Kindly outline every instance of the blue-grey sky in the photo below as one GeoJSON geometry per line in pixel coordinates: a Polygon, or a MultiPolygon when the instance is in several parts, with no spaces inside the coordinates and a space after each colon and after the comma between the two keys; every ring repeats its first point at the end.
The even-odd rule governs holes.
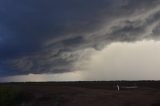
{"type": "MultiPolygon", "coordinates": [[[[84,61],[89,60],[90,56],[96,52],[94,51],[102,51],[106,48],[111,44],[118,42],[123,43],[133,43],[137,41],[150,40],[159,41],[160,28],[160,0],[13,0],[0,0],[0,68],[0,77],[4,77],[13,76],[37,74],[37,75],[48,74],[59,74],[63,75],[68,72],[75,72],[78,70],[84,70],[88,69],[83,67],[84,61]]],[[[97,78],[95,75],[95,81],[97,78]]],[[[119,79],[124,79],[120,77],[119,79]]]]}

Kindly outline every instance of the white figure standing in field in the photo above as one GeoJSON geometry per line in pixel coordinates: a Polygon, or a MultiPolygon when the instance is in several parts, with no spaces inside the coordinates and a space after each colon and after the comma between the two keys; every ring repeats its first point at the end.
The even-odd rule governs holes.
{"type": "Polygon", "coordinates": [[[115,86],[117,87],[117,91],[121,90],[120,89],[118,84],[115,86]]]}

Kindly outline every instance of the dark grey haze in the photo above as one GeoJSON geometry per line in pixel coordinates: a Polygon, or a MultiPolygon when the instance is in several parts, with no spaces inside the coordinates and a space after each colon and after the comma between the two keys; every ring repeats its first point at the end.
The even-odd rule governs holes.
{"type": "Polygon", "coordinates": [[[98,50],[103,48],[103,46],[109,44],[113,42],[130,42],[145,39],[158,39],[160,32],[159,26],[160,12],[160,0],[0,0],[0,76],[19,75],[34,73],[34,74],[49,73],[61,73],[65,72],[74,71],[73,66],[74,62],[80,58],[78,51],[83,51],[84,49],[91,48],[98,50]]]}

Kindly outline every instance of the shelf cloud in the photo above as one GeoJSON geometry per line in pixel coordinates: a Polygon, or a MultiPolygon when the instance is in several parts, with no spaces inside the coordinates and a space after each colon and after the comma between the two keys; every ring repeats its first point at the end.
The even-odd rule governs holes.
{"type": "Polygon", "coordinates": [[[86,49],[91,48],[97,50],[101,50],[105,46],[115,42],[132,42],[147,39],[159,40],[160,30],[159,28],[160,24],[160,0],[93,0],[26,0],[1,0],[0,3],[0,68],[0,75],[3,76],[32,74],[61,73],[75,71],[74,63],[81,59],[86,59],[88,53],[89,55],[92,51],[88,52],[84,52],[86,49]]]}

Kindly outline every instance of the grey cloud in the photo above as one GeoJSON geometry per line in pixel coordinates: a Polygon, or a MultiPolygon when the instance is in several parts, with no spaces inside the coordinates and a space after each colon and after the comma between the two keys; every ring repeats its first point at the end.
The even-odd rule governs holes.
{"type": "MultiPolygon", "coordinates": [[[[77,51],[82,51],[88,48],[100,49],[104,46],[113,42],[122,41],[128,42],[147,38],[149,35],[144,35],[148,31],[147,29],[154,23],[159,21],[159,15],[160,8],[158,9],[159,11],[152,11],[159,6],[160,0],[104,0],[100,1],[96,0],[81,0],[77,1],[73,0],[65,1],[66,0],[55,1],[31,0],[27,1],[21,0],[23,1],[18,0],[14,1],[8,0],[6,1],[2,0],[0,3],[1,4],[0,13],[3,17],[0,18],[0,41],[2,40],[0,47],[0,57],[1,61],[0,67],[5,66],[7,70],[6,72],[0,72],[1,76],[8,75],[14,75],[34,73],[36,74],[43,73],[61,73],[70,71],[74,71],[73,66],[76,61],[81,57],[77,51]],[[145,16],[145,14],[148,14],[151,10],[150,14],[145,16]],[[142,17],[144,13],[144,20],[142,17]]],[[[153,29],[153,37],[154,39],[154,34],[158,33],[158,26],[153,29]]]]}
{"type": "Polygon", "coordinates": [[[160,21],[157,26],[156,26],[152,32],[153,32],[153,36],[159,36],[160,32],[160,21]]]}

